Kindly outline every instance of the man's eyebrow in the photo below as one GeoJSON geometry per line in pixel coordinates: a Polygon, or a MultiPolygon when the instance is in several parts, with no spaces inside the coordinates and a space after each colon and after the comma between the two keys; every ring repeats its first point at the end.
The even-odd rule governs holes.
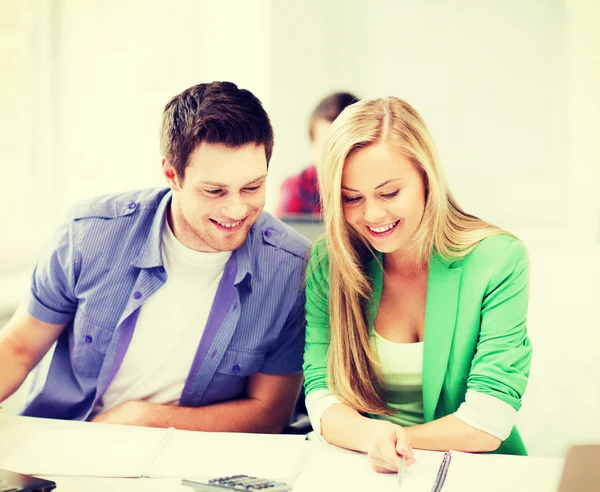
{"type": "MultiPolygon", "coordinates": [[[[200,185],[207,185],[215,187],[226,188],[230,185],[222,183],[210,181],[201,181],[195,184],[200,185]]],[[[267,174],[264,174],[243,185],[242,186],[242,187],[246,187],[253,184],[265,179],[267,176],[267,174]]]]}
{"type": "Polygon", "coordinates": [[[259,182],[265,179],[266,179],[267,175],[266,173],[262,175],[243,185],[243,187],[246,187],[259,182]]]}
{"type": "MultiPolygon", "coordinates": [[[[390,179],[382,183],[375,187],[375,189],[379,189],[392,182],[395,181],[404,179],[403,177],[400,177],[396,178],[390,179]]],[[[358,192],[360,191],[343,185],[340,187],[345,190],[354,192],[358,192]]]]}

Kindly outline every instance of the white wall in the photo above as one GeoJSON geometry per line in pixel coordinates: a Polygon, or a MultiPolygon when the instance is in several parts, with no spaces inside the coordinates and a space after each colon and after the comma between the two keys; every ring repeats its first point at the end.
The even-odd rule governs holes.
{"type": "MultiPolygon", "coordinates": [[[[568,77],[567,81],[568,93],[568,149],[563,166],[570,169],[567,194],[569,206],[569,229],[568,234],[572,241],[583,243],[600,243],[600,194],[597,187],[600,182],[600,87],[600,3],[595,0],[569,0],[566,5],[565,19],[566,29],[566,44],[568,56],[568,77]]],[[[560,199],[565,196],[561,192],[560,199]]]]}
{"type": "Polygon", "coordinates": [[[33,131],[35,119],[35,61],[33,56],[34,44],[35,14],[29,3],[16,0],[7,0],[0,11],[0,167],[2,173],[3,184],[0,199],[0,233],[4,241],[0,242],[0,258],[8,256],[17,246],[22,247],[24,243],[31,242],[34,228],[38,225],[35,215],[35,195],[30,185],[33,180],[34,135],[33,131]]]}

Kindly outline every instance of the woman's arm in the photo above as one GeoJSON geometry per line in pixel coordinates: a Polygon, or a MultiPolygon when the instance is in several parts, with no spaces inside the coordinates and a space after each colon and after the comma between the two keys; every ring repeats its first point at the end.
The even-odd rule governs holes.
{"type": "Polygon", "coordinates": [[[341,447],[367,453],[371,465],[377,472],[397,472],[402,460],[406,460],[407,465],[414,463],[413,453],[404,428],[388,421],[369,418],[361,415],[357,411],[342,403],[335,403],[325,410],[321,419],[321,428],[323,436],[327,441],[341,447]]]}
{"type": "Polygon", "coordinates": [[[383,433],[389,433],[391,429],[398,428],[402,431],[402,427],[385,420],[375,419],[363,416],[358,412],[342,402],[331,406],[324,412],[321,421],[321,431],[324,439],[330,443],[348,449],[364,452],[368,452],[376,435],[383,433]]]}
{"type": "Polygon", "coordinates": [[[443,451],[454,450],[468,452],[488,452],[496,450],[500,445],[502,440],[497,437],[469,425],[460,420],[457,416],[452,414],[428,423],[405,428],[408,438],[414,448],[421,449],[443,451]]]}

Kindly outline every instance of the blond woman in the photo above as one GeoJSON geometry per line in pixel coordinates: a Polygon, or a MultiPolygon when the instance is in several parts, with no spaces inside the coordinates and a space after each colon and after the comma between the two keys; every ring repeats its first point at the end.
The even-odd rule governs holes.
{"type": "Polygon", "coordinates": [[[398,98],[365,100],[349,106],[335,121],[318,172],[327,234],[314,244],[307,274],[307,328],[304,369],[308,411],[316,434],[335,445],[368,453],[371,466],[379,472],[396,471],[403,456],[412,462],[412,448],[527,454],[514,422],[530,374],[531,346],[526,333],[528,266],[525,248],[516,237],[463,211],[448,190],[428,128],[414,108],[398,98]]]}

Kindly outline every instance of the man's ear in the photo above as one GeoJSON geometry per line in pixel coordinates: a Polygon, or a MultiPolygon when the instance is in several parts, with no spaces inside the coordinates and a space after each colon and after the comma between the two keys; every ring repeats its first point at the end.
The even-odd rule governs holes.
{"type": "Polygon", "coordinates": [[[169,187],[173,190],[181,190],[180,181],[174,168],[171,164],[169,160],[163,157],[161,164],[162,164],[162,171],[165,178],[169,187]]]}

